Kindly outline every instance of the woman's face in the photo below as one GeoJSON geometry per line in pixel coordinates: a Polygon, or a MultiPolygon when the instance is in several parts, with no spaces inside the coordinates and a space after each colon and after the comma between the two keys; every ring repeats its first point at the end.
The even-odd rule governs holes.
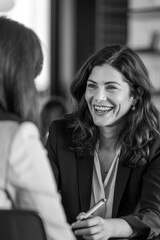
{"type": "Polygon", "coordinates": [[[133,96],[130,95],[130,88],[128,84],[123,79],[124,77],[114,68],[107,64],[102,65],[94,67],[87,81],[86,89],[85,94],[85,98],[90,112],[92,117],[95,124],[100,127],[109,126],[113,126],[121,121],[119,120],[126,119],[122,117],[124,117],[130,109],[132,105],[133,100],[133,96]]]}

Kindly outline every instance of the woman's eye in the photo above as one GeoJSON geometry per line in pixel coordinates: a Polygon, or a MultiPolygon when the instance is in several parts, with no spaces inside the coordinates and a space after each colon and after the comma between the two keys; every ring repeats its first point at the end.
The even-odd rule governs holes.
{"type": "Polygon", "coordinates": [[[114,85],[110,85],[105,88],[108,90],[117,90],[117,87],[113,86],[114,85]]]}
{"type": "Polygon", "coordinates": [[[90,83],[88,83],[87,86],[89,88],[94,88],[96,86],[94,84],[90,83]]]}

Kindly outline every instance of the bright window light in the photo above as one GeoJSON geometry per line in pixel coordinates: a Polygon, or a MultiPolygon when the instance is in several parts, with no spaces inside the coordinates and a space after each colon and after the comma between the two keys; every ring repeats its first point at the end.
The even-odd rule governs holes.
{"type": "Polygon", "coordinates": [[[35,79],[35,83],[38,91],[44,91],[48,89],[50,84],[50,31],[50,0],[15,0],[14,3],[15,1],[13,8],[8,11],[4,12],[1,11],[0,14],[2,16],[6,16],[19,22],[32,29],[36,32],[40,39],[44,56],[44,64],[43,69],[40,75],[35,79]]]}

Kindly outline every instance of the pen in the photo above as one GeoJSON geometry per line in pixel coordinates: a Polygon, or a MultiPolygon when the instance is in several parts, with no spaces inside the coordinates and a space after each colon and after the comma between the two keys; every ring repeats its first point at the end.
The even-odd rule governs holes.
{"type": "Polygon", "coordinates": [[[92,214],[105,203],[107,199],[105,198],[103,199],[102,199],[99,201],[87,212],[86,213],[81,219],[81,220],[85,220],[86,219],[92,214]]]}

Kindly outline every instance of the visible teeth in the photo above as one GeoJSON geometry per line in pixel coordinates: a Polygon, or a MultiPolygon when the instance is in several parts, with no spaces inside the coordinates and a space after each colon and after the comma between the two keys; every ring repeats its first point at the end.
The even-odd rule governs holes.
{"type": "Polygon", "coordinates": [[[108,111],[112,109],[111,107],[101,106],[96,106],[98,105],[94,106],[95,110],[102,111],[108,111]]]}

